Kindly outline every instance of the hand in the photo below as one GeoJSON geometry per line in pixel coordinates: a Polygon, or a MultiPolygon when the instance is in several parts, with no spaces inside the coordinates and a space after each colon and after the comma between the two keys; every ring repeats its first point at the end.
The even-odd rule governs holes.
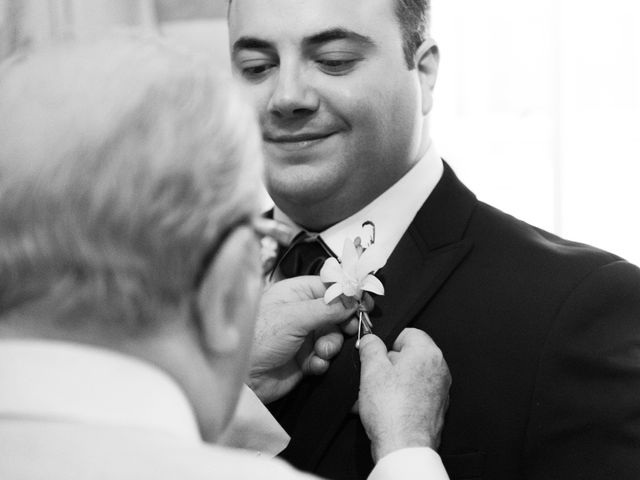
{"type": "Polygon", "coordinates": [[[326,305],[323,298],[326,288],[318,276],[302,276],[281,281],[274,284],[265,292],[261,300],[250,363],[248,384],[263,403],[270,403],[288,393],[300,380],[304,374],[323,374],[328,368],[331,360],[341,349],[343,342],[343,336],[338,325],[354,314],[356,308],[355,304],[347,306],[338,300],[326,305]]]}
{"type": "Polygon", "coordinates": [[[387,352],[384,343],[374,334],[365,335],[360,342],[361,375],[358,405],[362,423],[371,442],[372,455],[375,462],[387,454],[402,448],[424,446],[437,449],[448,403],[448,393],[451,382],[449,370],[440,350],[425,332],[407,327],[397,338],[391,351],[387,352]]]}

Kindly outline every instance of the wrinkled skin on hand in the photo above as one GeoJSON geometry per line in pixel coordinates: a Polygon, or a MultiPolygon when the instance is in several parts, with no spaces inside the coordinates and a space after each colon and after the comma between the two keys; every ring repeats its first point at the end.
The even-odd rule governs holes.
{"type": "Polygon", "coordinates": [[[339,325],[347,320],[355,313],[356,305],[349,302],[335,301],[327,305],[322,298],[326,288],[318,276],[300,276],[275,283],[264,292],[260,305],[250,363],[248,384],[263,403],[270,403],[285,395],[298,383],[305,374],[323,374],[328,368],[331,360],[341,349],[343,342],[343,335],[339,325]]]}
{"type": "Polygon", "coordinates": [[[373,460],[377,461],[385,455],[401,448],[414,447],[429,447],[435,449],[439,446],[441,432],[448,403],[451,378],[448,367],[441,351],[427,334],[417,329],[407,328],[401,332],[389,352],[383,342],[376,335],[366,335],[360,343],[361,377],[358,405],[360,417],[371,443],[373,460]]]}

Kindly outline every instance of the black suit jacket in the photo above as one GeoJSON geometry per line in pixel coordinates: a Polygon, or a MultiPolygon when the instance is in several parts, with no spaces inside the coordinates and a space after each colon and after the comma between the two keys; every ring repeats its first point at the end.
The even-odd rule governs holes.
{"type": "MultiPolygon", "coordinates": [[[[378,299],[371,316],[375,331],[390,346],[403,327],[412,326],[426,331],[443,351],[453,377],[448,411],[439,452],[452,479],[640,479],[640,270],[616,256],[582,244],[567,241],[507,215],[478,201],[446,165],[443,177],[423,206],[380,274],[387,293],[378,299]]],[[[323,377],[305,379],[294,392],[270,408],[293,439],[282,456],[297,467],[333,479],[365,479],[372,467],[370,445],[358,417],[349,412],[357,397],[359,378],[358,356],[351,338],[323,377]]]]}

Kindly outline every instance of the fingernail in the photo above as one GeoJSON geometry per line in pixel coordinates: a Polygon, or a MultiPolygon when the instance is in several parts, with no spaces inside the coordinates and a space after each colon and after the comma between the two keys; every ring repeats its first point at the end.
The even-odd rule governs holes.
{"type": "Polygon", "coordinates": [[[366,336],[372,333],[371,331],[362,331],[362,333],[359,337],[355,344],[355,348],[358,349],[359,349],[361,341],[366,336]]]}

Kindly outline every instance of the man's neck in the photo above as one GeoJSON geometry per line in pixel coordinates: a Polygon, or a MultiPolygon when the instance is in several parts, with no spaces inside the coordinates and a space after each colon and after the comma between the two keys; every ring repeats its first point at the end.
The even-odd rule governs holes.
{"type": "Polygon", "coordinates": [[[308,232],[321,232],[335,225],[359,211],[376,198],[367,198],[362,202],[355,204],[341,204],[338,202],[331,202],[328,206],[323,203],[319,203],[302,207],[289,205],[276,202],[279,208],[294,222],[308,232]]]}
{"type": "MultiPolygon", "coordinates": [[[[429,196],[442,176],[443,170],[443,164],[436,150],[432,147],[416,165],[404,176],[390,188],[363,208],[341,221],[334,224],[329,228],[318,231],[331,250],[339,255],[345,238],[354,238],[372,233],[362,229],[365,224],[373,224],[375,242],[388,258],[420,208],[429,196]]],[[[291,230],[292,235],[297,234],[304,226],[296,222],[276,205],[273,218],[287,225],[291,230]]]]}

